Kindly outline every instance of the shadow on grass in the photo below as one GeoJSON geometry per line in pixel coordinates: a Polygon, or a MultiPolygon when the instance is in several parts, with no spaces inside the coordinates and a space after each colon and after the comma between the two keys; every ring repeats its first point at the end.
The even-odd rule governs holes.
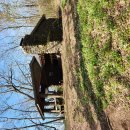
{"type": "MultiPolygon", "coordinates": [[[[100,97],[98,97],[95,95],[91,81],[88,76],[86,68],[84,64],[83,58],[81,54],[81,61],[80,65],[81,69],[81,73],[83,80],[83,85],[86,93],[87,93],[89,100],[90,101],[94,108],[94,112],[96,113],[97,118],[100,123],[101,129],[104,130],[112,130],[110,123],[108,118],[103,110],[103,105],[101,100],[100,97]]],[[[88,102],[85,106],[86,112],[86,118],[89,123],[90,127],[92,130],[96,128],[96,125],[93,118],[92,112],[91,112],[89,103],[88,102]]],[[[82,105],[84,106],[85,103],[82,99],[80,100],[82,105]]],[[[102,92],[103,94],[103,90],[101,90],[102,92]]]]}
{"type": "MultiPolygon", "coordinates": [[[[87,122],[89,123],[90,127],[91,130],[95,130],[97,128],[96,123],[93,116],[93,111],[92,113],[90,103],[93,106],[95,114],[96,113],[97,118],[100,123],[100,126],[102,130],[112,130],[112,128],[109,121],[109,118],[108,118],[103,110],[102,98],[101,100],[100,95],[98,98],[94,92],[93,86],[90,79],[89,80],[88,72],[85,65],[84,60],[82,53],[81,53],[80,54],[80,66],[79,66],[81,70],[81,76],[83,80],[82,84],[86,94],[83,93],[85,92],[82,92],[80,84],[80,80],[78,76],[78,85],[76,86],[75,87],[77,94],[80,98],[81,99],[79,99],[82,105],[85,109],[85,114],[84,116],[87,122]],[[87,97],[83,97],[86,95],[87,95],[87,97]]],[[[82,44],[80,43],[81,39],[79,28],[80,23],[79,18],[77,12],[76,13],[76,19],[74,15],[73,17],[75,18],[75,31],[77,43],[76,51],[77,49],[81,52],[82,44]]],[[[101,91],[103,96],[103,98],[105,94],[103,88],[103,86],[99,91],[98,89],[99,93],[101,91]]],[[[73,9],[73,3],[71,3],[73,9]]]]}

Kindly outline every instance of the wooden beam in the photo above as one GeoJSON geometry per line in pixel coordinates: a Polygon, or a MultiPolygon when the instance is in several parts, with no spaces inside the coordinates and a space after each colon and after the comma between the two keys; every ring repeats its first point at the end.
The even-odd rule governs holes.
{"type": "Polygon", "coordinates": [[[56,102],[45,102],[45,104],[44,102],[45,106],[64,106],[64,103],[61,104],[56,102]]]}
{"type": "Polygon", "coordinates": [[[45,97],[52,98],[63,98],[63,94],[45,94],[41,93],[39,94],[41,98],[47,98],[45,97]]]}
{"type": "Polygon", "coordinates": [[[61,111],[61,110],[49,109],[45,109],[44,107],[43,111],[47,113],[60,113],[61,111]]]}
{"type": "Polygon", "coordinates": [[[53,105],[54,107],[55,103],[56,102],[45,102],[45,106],[49,106],[53,105]]]}

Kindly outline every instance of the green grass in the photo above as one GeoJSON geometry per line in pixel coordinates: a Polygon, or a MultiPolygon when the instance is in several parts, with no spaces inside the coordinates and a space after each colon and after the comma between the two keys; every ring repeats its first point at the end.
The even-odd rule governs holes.
{"type": "MultiPolygon", "coordinates": [[[[100,111],[107,107],[111,100],[113,100],[116,93],[116,95],[120,94],[122,89],[128,88],[128,82],[124,83],[123,81],[128,81],[123,78],[129,78],[126,72],[130,66],[130,55],[127,54],[130,52],[129,36],[128,21],[129,18],[128,13],[129,11],[128,6],[128,2],[124,0],[124,2],[121,9],[117,8],[121,5],[118,0],[117,1],[113,0],[108,1],[106,0],[79,0],[77,5],[77,9],[79,17],[80,28],[81,46],[80,44],[81,54],[81,59],[80,68],[77,73],[78,80],[80,87],[81,93],[86,94],[86,99],[91,101],[95,105],[96,109],[100,111]],[[121,90],[116,90],[121,85],[121,90]]],[[[84,103],[84,98],[83,101],[84,103]]]]}

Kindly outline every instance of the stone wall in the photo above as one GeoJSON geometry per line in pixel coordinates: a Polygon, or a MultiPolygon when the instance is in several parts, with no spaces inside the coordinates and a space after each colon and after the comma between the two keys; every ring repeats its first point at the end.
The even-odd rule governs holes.
{"type": "Polygon", "coordinates": [[[45,45],[41,45],[29,46],[30,45],[26,46],[23,46],[23,48],[26,53],[32,54],[36,54],[51,53],[56,53],[61,52],[61,43],[59,42],[50,42],[45,45]]]}

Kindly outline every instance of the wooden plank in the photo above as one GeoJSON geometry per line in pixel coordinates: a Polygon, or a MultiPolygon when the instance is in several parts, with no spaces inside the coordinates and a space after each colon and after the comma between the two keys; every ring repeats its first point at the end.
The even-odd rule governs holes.
{"type": "Polygon", "coordinates": [[[47,98],[45,97],[52,98],[63,98],[63,94],[45,94],[41,93],[39,94],[41,98],[47,98]]]}
{"type": "Polygon", "coordinates": [[[61,110],[49,109],[45,109],[44,107],[43,111],[47,113],[60,113],[61,111],[61,110]]]}

